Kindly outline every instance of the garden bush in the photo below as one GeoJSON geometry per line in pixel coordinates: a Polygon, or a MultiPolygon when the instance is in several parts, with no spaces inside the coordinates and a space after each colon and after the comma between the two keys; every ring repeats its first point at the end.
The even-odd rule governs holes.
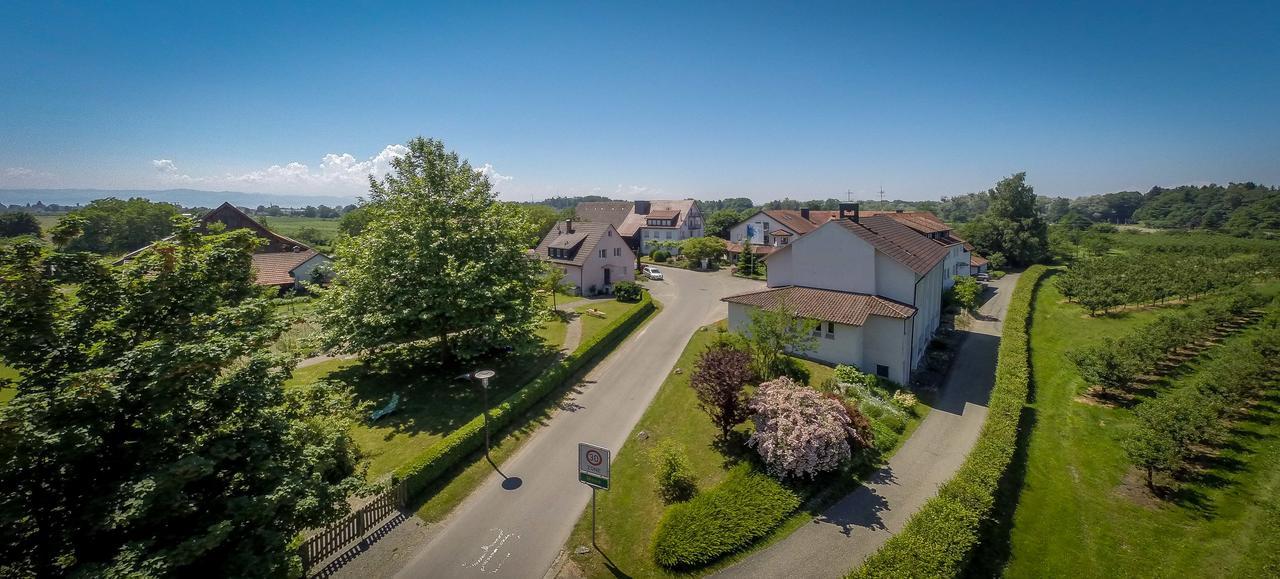
{"type": "Polygon", "coordinates": [[[689,500],[697,493],[696,478],[686,451],[682,446],[670,439],[665,439],[652,450],[651,457],[655,470],[661,497],[667,504],[689,500]]]}
{"type": "Polygon", "coordinates": [[[1022,274],[1011,297],[999,348],[995,385],[990,398],[988,416],[975,446],[955,476],[941,487],[937,496],[926,503],[908,522],[902,532],[890,539],[858,569],[852,573],[852,577],[955,577],[962,571],[979,539],[979,528],[991,511],[996,490],[1013,456],[1023,408],[1026,404],[1029,387],[1028,325],[1036,286],[1046,270],[1038,265],[1029,268],[1022,274]]]}
{"type": "Polygon", "coordinates": [[[785,477],[814,477],[819,473],[837,469],[852,456],[851,440],[863,444],[865,432],[857,432],[842,403],[828,398],[816,390],[783,377],[763,384],[756,390],[749,404],[755,429],[746,443],[757,451],[768,467],[770,474],[785,477]]]}
{"type": "Polygon", "coordinates": [[[665,250],[657,250],[652,253],[650,257],[654,262],[663,263],[667,261],[670,257],[670,253],[665,250]]]}
{"type": "Polygon", "coordinates": [[[640,285],[631,281],[620,281],[614,285],[614,294],[617,301],[624,302],[638,302],[642,296],[642,289],[640,285]]]}
{"type": "Polygon", "coordinates": [[[768,534],[801,505],[800,497],[775,479],[757,470],[749,463],[742,463],[732,469],[721,484],[700,494],[687,502],[675,504],[667,508],[654,535],[654,556],[657,564],[670,569],[689,569],[704,566],[750,545],[754,541],[768,534]]]}
{"type": "MultiPolygon", "coordinates": [[[[570,379],[590,361],[611,348],[624,338],[656,308],[647,293],[637,308],[615,319],[601,332],[580,344],[574,352],[555,363],[528,384],[492,408],[489,415],[490,427],[499,431],[570,379]]],[[[484,442],[484,417],[479,415],[427,449],[416,458],[403,465],[394,472],[394,481],[405,481],[410,497],[419,494],[438,478],[472,453],[481,448],[484,442]]]]}

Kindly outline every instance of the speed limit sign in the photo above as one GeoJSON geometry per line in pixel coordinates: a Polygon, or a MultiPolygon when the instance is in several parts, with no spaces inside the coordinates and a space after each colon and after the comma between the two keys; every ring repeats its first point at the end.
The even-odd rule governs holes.
{"type": "Polygon", "coordinates": [[[595,488],[608,490],[610,478],[610,460],[611,454],[608,449],[587,443],[578,443],[578,461],[579,481],[595,488]]]}

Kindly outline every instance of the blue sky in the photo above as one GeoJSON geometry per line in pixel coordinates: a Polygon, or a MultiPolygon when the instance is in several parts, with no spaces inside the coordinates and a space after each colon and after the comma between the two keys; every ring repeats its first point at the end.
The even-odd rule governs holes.
{"type": "Polygon", "coordinates": [[[883,185],[887,197],[926,199],[984,189],[1006,174],[1025,170],[1040,194],[1073,195],[1188,183],[1240,181],[1280,184],[1280,2],[1227,2],[895,3],[774,4],[716,3],[432,4],[374,5],[316,2],[292,4],[214,4],[201,8],[122,3],[5,3],[0,19],[0,187],[191,188],[309,194],[361,194],[369,171],[382,171],[399,144],[416,135],[435,137],[489,173],[508,200],[595,193],[625,198],[749,196],[755,199],[870,196],[883,185]]]}

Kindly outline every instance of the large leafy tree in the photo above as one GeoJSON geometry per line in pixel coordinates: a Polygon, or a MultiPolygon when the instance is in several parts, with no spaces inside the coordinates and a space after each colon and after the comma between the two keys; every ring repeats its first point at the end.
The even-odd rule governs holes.
{"type": "Polygon", "coordinates": [[[726,239],[729,235],[730,229],[745,219],[744,212],[733,209],[720,209],[710,214],[711,215],[707,218],[706,227],[707,234],[726,239]]]}
{"type": "Polygon", "coordinates": [[[680,248],[681,254],[694,262],[700,263],[702,259],[714,260],[723,255],[725,250],[725,242],[719,238],[713,237],[694,237],[680,242],[680,248]]]}
{"type": "Polygon", "coordinates": [[[986,193],[988,204],[986,212],[970,224],[966,225],[963,232],[982,254],[1002,253],[1013,265],[1025,266],[1045,259],[1048,254],[1048,227],[1037,211],[1035,190],[1026,183],[1025,173],[1018,173],[998,182],[996,186],[986,193]]]}
{"type": "Polygon", "coordinates": [[[300,572],[291,543],[301,530],[331,521],[347,510],[345,498],[359,483],[356,450],[349,436],[351,396],[337,387],[282,388],[291,364],[268,350],[283,328],[252,281],[251,258],[256,241],[247,231],[204,237],[185,219],[175,236],[121,269],[105,266],[92,254],[47,254],[32,242],[0,251],[0,359],[19,370],[16,395],[0,413],[0,576],[283,576],[300,572]]]}
{"type": "Polygon", "coordinates": [[[172,204],[152,202],[141,197],[125,200],[107,198],[94,201],[85,207],[68,214],[81,219],[81,235],[71,240],[67,249],[109,253],[122,252],[135,250],[172,233],[172,219],[180,214],[178,208],[172,204]]]}
{"type": "Polygon", "coordinates": [[[819,322],[800,317],[786,308],[785,304],[780,303],[772,309],[756,308],[751,310],[749,323],[744,334],[752,354],[756,375],[763,377],[777,377],[791,374],[787,354],[801,354],[817,349],[817,339],[811,334],[819,322]]]}
{"type": "Polygon", "coordinates": [[[417,353],[434,351],[431,360],[448,363],[471,359],[493,350],[525,342],[533,333],[541,314],[535,295],[540,283],[540,264],[526,254],[533,230],[523,213],[498,201],[488,179],[438,141],[419,137],[409,141],[407,154],[393,161],[393,171],[381,180],[373,179],[365,209],[369,219],[359,237],[337,241],[336,284],[323,298],[323,320],[332,345],[351,351],[392,350],[417,353]]]}

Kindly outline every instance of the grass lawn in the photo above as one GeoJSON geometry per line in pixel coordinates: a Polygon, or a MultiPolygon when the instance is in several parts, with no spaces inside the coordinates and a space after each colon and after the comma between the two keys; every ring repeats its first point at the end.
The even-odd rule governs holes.
{"type": "MultiPolygon", "coordinates": [[[[681,442],[687,452],[701,490],[710,489],[723,480],[734,461],[718,450],[715,441],[718,431],[699,408],[695,394],[688,384],[690,372],[697,357],[718,333],[710,326],[691,338],[676,365],[683,372],[670,374],[624,446],[612,460],[613,489],[598,492],[597,543],[606,557],[594,550],[586,555],[573,555],[571,561],[588,577],[628,576],[646,577],[683,575],[662,569],[653,561],[652,536],[666,507],[659,496],[648,451],[665,438],[681,442]],[[641,430],[649,435],[645,441],[636,437],[641,430]]],[[[812,486],[832,489],[820,496],[802,490],[800,494],[811,499],[770,535],[752,546],[759,549],[783,538],[854,487],[861,472],[831,476],[812,486]]],[[[589,507],[579,521],[566,546],[571,553],[578,545],[591,545],[591,515],[589,507]]],[[[801,360],[811,371],[810,385],[818,385],[833,372],[830,367],[801,360]]],[[[745,556],[745,551],[692,574],[701,574],[722,567],[745,556]]],[[[743,432],[749,431],[749,423],[738,428],[743,432]]],[[[920,422],[917,417],[908,428],[920,422]]]]}
{"type": "MultiPolygon", "coordinates": [[[[0,382],[7,380],[16,380],[18,376],[18,371],[6,365],[0,364],[0,382]]],[[[0,405],[7,404],[16,394],[16,388],[6,386],[0,388],[0,405]]]]}
{"type": "Polygon", "coordinates": [[[599,332],[610,323],[624,314],[638,307],[639,303],[632,303],[620,302],[614,299],[598,299],[592,301],[588,304],[575,308],[582,323],[582,335],[580,343],[584,343],[599,332]],[[604,317],[597,317],[586,313],[588,309],[594,309],[603,312],[604,317]]]}
{"type": "MultiPolygon", "coordinates": [[[[1033,387],[1032,426],[1026,452],[1024,481],[1020,493],[1004,498],[1004,509],[1016,504],[1008,540],[989,541],[976,556],[990,567],[975,574],[997,574],[1001,560],[1009,560],[1003,572],[1010,577],[1274,576],[1280,569],[1275,553],[1280,546],[1280,425],[1280,398],[1273,397],[1253,410],[1252,418],[1233,427],[1232,440],[1198,480],[1184,483],[1177,501],[1159,501],[1146,494],[1141,478],[1126,460],[1119,441],[1133,422],[1131,410],[1080,403],[1075,397],[1084,385],[1063,352],[1111,336],[1119,336],[1155,316],[1160,310],[1133,311],[1110,317],[1087,318],[1079,307],[1064,303],[1053,283],[1042,283],[1036,298],[1031,333],[1033,387]],[[1262,570],[1269,555],[1271,570],[1262,570]]],[[[1195,362],[1170,387],[1177,387],[1194,374],[1195,362]]]]}
{"type": "MultiPolygon", "coordinates": [[[[368,478],[375,481],[398,467],[482,412],[482,400],[476,384],[462,382],[454,378],[466,369],[434,370],[409,376],[375,370],[358,360],[332,360],[296,370],[289,384],[304,384],[323,379],[343,381],[355,389],[358,400],[370,404],[369,411],[384,406],[396,392],[402,396],[397,412],[375,423],[364,423],[354,428],[352,435],[369,460],[368,478]]],[[[499,374],[490,384],[489,397],[491,405],[511,395],[550,364],[564,340],[567,326],[564,321],[553,320],[547,322],[537,333],[547,348],[538,354],[512,357],[474,365],[492,368],[499,374]]],[[[606,312],[605,320],[582,315],[584,341],[603,328],[607,322],[639,305],[602,299],[591,306],[606,312]]],[[[309,307],[305,302],[281,307],[309,307]]]]}

